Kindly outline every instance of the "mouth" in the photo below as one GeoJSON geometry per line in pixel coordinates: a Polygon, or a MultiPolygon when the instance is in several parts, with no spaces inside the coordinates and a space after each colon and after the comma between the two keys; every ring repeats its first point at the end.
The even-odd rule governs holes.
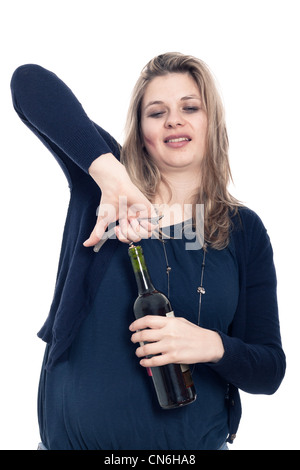
{"type": "Polygon", "coordinates": [[[192,140],[190,137],[186,136],[168,136],[164,141],[164,143],[173,143],[188,142],[192,140]]]}

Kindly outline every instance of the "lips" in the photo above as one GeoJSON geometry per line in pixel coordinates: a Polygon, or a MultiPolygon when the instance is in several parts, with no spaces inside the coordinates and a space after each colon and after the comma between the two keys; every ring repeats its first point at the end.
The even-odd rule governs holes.
{"type": "Polygon", "coordinates": [[[192,140],[188,135],[169,135],[164,141],[164,143],[173,143],[188,142],[192,140]]]}

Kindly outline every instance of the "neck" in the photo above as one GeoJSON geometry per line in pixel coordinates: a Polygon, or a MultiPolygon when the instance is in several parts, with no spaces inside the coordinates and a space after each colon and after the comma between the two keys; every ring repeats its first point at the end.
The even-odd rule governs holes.
{"type": "Polygon", "coordinates": [[[199,193],[199,175],[188,175],[188,177],[183,177],[182,173],[174,173],[167,176],[163,175],[162,180],[158,188],[157,195],[155,199],[155,204],[158,204],[159,212],[164,214],[164,218],[162,219],[161,226],[182,222],[184,220],[191,218],[192,212],[192,205],[194,201],[195,194],[199,193]]]}
{"type": "Polygon", "coordinates": [[[159,186],[158,191],[158,195],[160,196],[161,202],[166,203],[174,203],[185,204],[193,202],[193,197],[198,191],[200,183],[200,176],[199,172],[188,170],[181,168],[180,171],[166,172],[167,173],[161,172],[162,180],[159,186]],[[170,198],[170,190],[171,192],[171,201],[170,198]]]}

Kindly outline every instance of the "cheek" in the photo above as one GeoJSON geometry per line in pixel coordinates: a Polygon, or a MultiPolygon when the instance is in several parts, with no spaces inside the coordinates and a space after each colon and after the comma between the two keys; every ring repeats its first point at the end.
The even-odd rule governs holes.
{"type": "Polygon", "coordinates": [[[155,148],[155,142],[151,137],[147,136],[144,135],[144,142],[146,147],[155,148]]]}
{"type": "Polygon", "coordinates": [[[143,140],[145,146],[150,154],[157,146],[157,133],[152,129],[148,127],[146,128],[142,128],[142,132],[143,140]]]}

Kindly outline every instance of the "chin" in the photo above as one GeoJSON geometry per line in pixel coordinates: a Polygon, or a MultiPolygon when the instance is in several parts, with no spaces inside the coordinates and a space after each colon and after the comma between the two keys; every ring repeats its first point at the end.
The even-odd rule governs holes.
{"type": "Polygon", "coordinates": [[[163,165],[163,166],[168,167],[181,169],[188,168],[192,169],[195,171],[200,168],[200,162],[196,162],[195,159],[191,158],[184,158],[181,156],[174,158],[167,159],[169,160],[164,160],[163,165]]]}

